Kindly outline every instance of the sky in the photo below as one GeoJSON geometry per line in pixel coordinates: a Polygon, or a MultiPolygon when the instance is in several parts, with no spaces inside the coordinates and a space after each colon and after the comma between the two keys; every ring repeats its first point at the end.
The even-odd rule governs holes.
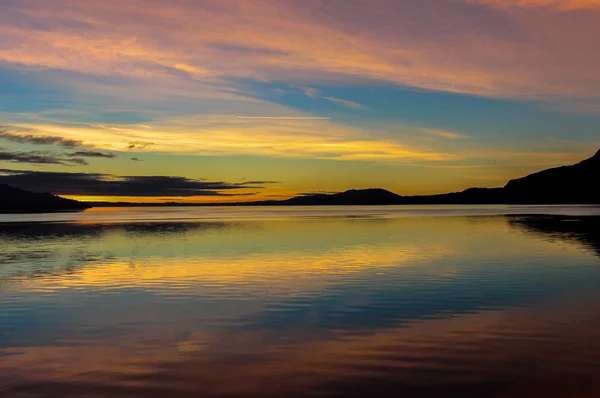
{"type": "Polygon", "coordinates": [[[222,202],[285,198],[299,194],[379,187],[404,195],[450,192],[473,187],[501,187],[510,179],[553,166],[573,163],[593,155],[600,147],[600,0],[165,0],[90,1],[70,0],[0,0],[0,182],[84,200],[154,202],[160,201],[222,202]]]}

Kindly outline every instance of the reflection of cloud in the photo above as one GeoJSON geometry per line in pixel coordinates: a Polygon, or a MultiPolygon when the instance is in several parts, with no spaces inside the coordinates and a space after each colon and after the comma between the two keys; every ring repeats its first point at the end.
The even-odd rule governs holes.
{"type": "Polygon", "coordinates": [[[120,235],[124,236],[129,240],[144,239],[160,241],[167,239],[180,239],[188,233],[193,233],[199,236],[215,231],[236,227],[234,223],[206,222],[149,222],[146,218],[145,222],[121,224],[120,223],[92,224],[44,223],[23,225],[18,223],[0,224],[0,280],[8,280],[17,277],[25,277],[49,275],[56,275],[62,272],[74,273],[78,268],[117,259],[110,248],[106,251],[99,250],[92,243],[101,239],[111,240],[111,236],[120,235]],[[79,245],[76,249],[70,245],[75,242],[79,245]],[[15,245],[10,242],[20,242],[15,245]]]}
{"type": "Polygon", "coordinates": [[[560,246],[511,232],[503,217],[415,217],[395,221],[383,220],[343,221],[323,220],[244,224],[253,230],[197,228],[183,224],[102,226],[72,225],[3,225],[13,231],[0,238],[3,249],[59,248],[74,253],[87,265],[42,275],[34,261],[45,257],[40,250],[35,258],[12,256],[12,261],[27,263],[36,277],[17,278],[7,291],[16,311],[30,310],[8,323],[10,333],[3,338],[0,353],[10,359],[0,362],[0,395],[9,397],[29,395],[139,397],[187,396],[218,397],[304,397],[308,395],[350,397],[402,396],[415,397],[530,397],[573,398],[598,396],[600,301],[594,285],[594,258],[589,257],[590,268],[573,261],[574,272],[566,274],[562,261],[572,261],[572,253],[564,253],[560,246]],[[264,322],[264,313],[280,318],[283,329],[264,322]],[[112,257],[91,256],[82,248],[113,252],[112,257]],[[87,229],[111,232],[101,237],[84,234],[87,229]],[[429,289],[416,296],[414,288],[429,283],[429,289]],[[27,331],[44,330],[43,339],[27,331]],[[472,260],[484,253],[485,263],[472,260]],[[68,319],[68,324],[57,324],[57,319],[68,319]],[[519,307],[507,307],[512,298],[519,307]],[[590,280],[580,291],[581,280],[590,280]],[[327,329],[318,320],[327,319],[327,329]]]}
{"type": "MultiPolygon", "coordinates": [[[[96,217],[91,217],[90,224],[0,224],[0,242],[6,242],[3,252],[36,252],[41,242],[47,242],[53,249],[67,251],[95,252],[105,247],[101,242],[111,242],[106,247],[113,257],[111,262],[85,262],[86,268],[70,275],[70,281],[78,285],[87,283],[91,285],[116,284],[131,277],[129,268],[132,242],[139,242],[145,249],[138,254],[144,266],[139,269],[136,277],[140,283],[156,284],[169,268],[170,280],[195,284],[201,281],[218,283],[226,281],[233,283],[245,281],[278,286],[284,291],[294,288],[294,280],[304,284],[309,279],[314,288],[341,275],[350,275],[369,270],[415,265],[451,254],[453,249],[443,244],[430,245],[426,252],[414,243],[403,242],[397,237],[390,243],[389,238],[398,234],[398,224],[391,224],[381,220],[361,220],[361,234],[355,234],[356,221],[343,219],[300,221],[278,221],[265,231],[262,223],[214,222],[169,222],[153,221],[153,217],[162,216],[161,212],[154,214],[150,212],[129,213],[129,209],[123,209],[125,219],[140,219],[138,223],[118,224],[120,210],[104,210],[117,217],[117,221],[104,216],[102,209],[97,209],[96,217]],[[174,250],[164,253],[159,249],[167,242],[174,250]],[[266,241],[270,242],[269,251],[256,250],[266,241]],[[97,218],[101,222],[106,219],[109,224],[98,224],[92,221],[97,218]],[[249,235],[255,244],[244,244],[249,235]],[[122,253],[121,257],[115,257],[114,253],[122,253]],[[16,246],[9,242],[20,242],[16,246]]],[[[422,230],[424,222],[418,219],[402,222],[403,229],[422,230]]],[[[212,210],[207,213],[216,221],[226,216],[212,210]]],[[[178,209],[173,209],[173,217],[179,217],[178,209]]],[[[456,230],[459,226],[452,223],[447,227],[456,230]]],[[[254,217],[263,218],[266,214],[258,212],[254,217]]],[[[432,219],[424,223],[439,224],[432,219]]],[[[184,211],[180,217],[187,217],[184,211]]]]}
{"type": "Polygon", "coordinates": [[[4,393],[32,394],[58,390],[81,396],[109,391],[112,397],[157,397],[166,395],[162,387],[168,384],[170,395],[213,397],[307,397],[307,392],[334,397],[376,397],[380,396],[439,397],[495,397],[528,398],[534,396],[573,398],[597,396],[600,391],[596,370],[600,360],[600,348],[595,334],[599,326],[597,298],[588,302],[573,303],[566,311],[540,311],[532,308],[510,309],[419,321],[406,327],[374,328],[368,333],[357,335],[347,334],[337,339],[325,339],[308,327],[294,332],[300,343],[293,345],[286,344],[289,331],[249,332],[210,331],[204,324],[190,325],[189,321],[159,325],[152,323],[152,345],[144,344],[148,335],[147,325],[128,324],[128,334],[115,339],[74,340],[78,344],[56,344],[52,346],[29,346],[20,342],[19,347],[5,349],[11,360],[0,362],[4,393]]]}
{"type": "MultiPolygon", "coordinates": [[[[351,279],[353,275],[358,277],[361,273],[378,270],[395,269],[399,267],[416,267],[433,258],[449,255],[451,250],[443,247],[430,248],[430,252],[424,253],[416,247],[408,245],[399,249],[397,245],[378,245],[372,248],[348,245],[344,247],[334,247],[329,250],[290,250],[286,252],[272,252],[268,257],[258,254],[207,256],[199,256],[192,258],[147,257],[140,259],[142,266],[136,268],[133,275],[131,267],[133,259],[111,257],[111,262],[97,255],[79,262],[80,267],[69,269],[70,275],[63,282],[62,288],[101,288],[111,286],[123,286],[131,283],[133,277],[138,288],[147,288],[161,284],[163,289],[167,291],[178,286],[200,295],[210,286],[233,286],[243,283],[242,294],[251,294],[257,298],[275,294],[286,294],[301,289],[315,291],[339,283],[341,276],[351,279]]],[[[58,283],[53,279],[45,280],[41,278],[31,282],[23,282],[19,289],[28,290],[51,289],[58,283]]],[[[163,233],[156,231],[152,239],[173,238],[167,230],[163,233]]],[[[202,229],[191,229],[177,232],[203,233],[202,229]]],[[[147,237],[143,231],[136,231],[139,237],[147,237]]],[[[128,236],[135,237],[134,232],[127,232],[128,236]]],[[[440,279],[451,279],[450,275],[440,279]]]]}
{"type": "Polygon", "coordinates": [[[41,171],[9,170],[0,170],[0,182],[29,190],[51,192],[58,195],[103,196],[177,196],[181,197],[206,196],[230,196],[238,194],[223,192],[238,189],[263,188],[257,184],[263,185],[274,183],[269,181],[244,182],[240,183],[214,182],[175,176],[118,176],[106,174],[90,173],[47,172],[41,171]]]}

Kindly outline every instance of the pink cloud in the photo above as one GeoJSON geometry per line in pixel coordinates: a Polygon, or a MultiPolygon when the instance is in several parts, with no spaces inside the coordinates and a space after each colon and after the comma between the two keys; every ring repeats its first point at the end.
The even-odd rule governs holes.
{"type": "Polygon", "coordinates": [[[417,2],[410,0],[367,2],[309,1],[302,4],[294,1],[245,0],[196,2],[188,1],[130,0],[126,2],[84,2],[73,0],[23,1],[9,3],[0,19],[3,41],[0,45],[0,62],[15,68],[51,68],[85,73],[122,76],[183,86],[215,91],[214,84],[223,84],[216,91],[231,90],[229,81],[242,78],[300,84],[323,83],[335,84],[380,81],[423,89],[512,98],[572,97],[597,99],[600,95],[600,56],[595,38],[600,36],[600,14],[579,12],[556,13],[541,5],[571,9],[596,8],[597,1],[520,0],[502,3],[496,0],[448,1],[417,2]],[[500,3],[524,7],[496,8],[500,3]]]}

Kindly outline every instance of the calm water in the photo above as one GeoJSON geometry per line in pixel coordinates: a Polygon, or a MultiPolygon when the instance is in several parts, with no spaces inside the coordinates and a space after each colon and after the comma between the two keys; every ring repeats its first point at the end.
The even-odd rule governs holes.
{"type": "Polygon", "coordinates": [[[412,207],[276,208],[193,208],[97,209],[83,213],[0,215],[0,397],[385,397],[600,397],[600,207],[416,206],[412,207]]]}

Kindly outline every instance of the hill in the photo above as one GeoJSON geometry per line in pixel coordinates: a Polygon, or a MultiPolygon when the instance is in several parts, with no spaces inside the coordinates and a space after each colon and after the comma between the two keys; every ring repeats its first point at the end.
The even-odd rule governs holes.
{"type": "Polygon", "coordinates": [[[374,188],[358,190],[354,189],[343,192],[330,194],[313,194],[296,196],[290,199],[231,203],[149,203],[142,204],[130,203],[89,203],[95,206],[276,206],[345,205],[406,205],[429,204],[600,204],[600,150],[595,155],[574,165],[558,167],[537,172],[521,178],[509,181],[504,187],[492,188],[470,188],[463,191],[432,195],[404,196],[379,188],[374,188]]]}
{"type": "Polygon", "coordinates": [[[397,205],[418,204],[600,204],[600,150],[595,155],[574,165],[559,167],[545,170],[517,179],[509,181],[504,187],[494,188],[470,188],[460,192],[431,195],[403,196],[381,189],[350,190],[345,192],[330,194],[304,195],[281,201],[255,202],[250,204],[279,205],[384,205],[393,204],[397,205]]]}
{"type": "Polygon", "coordinates": [[[358,190],[354,189],[339,193],[329,194],[303,195],[284,200],[279,202],[279,204],[286,205],[304,205],[308,204],[313,205],[373,205],[396,204],[402,200],[402,196],[396,194],[386,190],[378,188],[358,190]]]}
{"type": "Polygon", "coordinates": [[[89,205],[75,200],[67,199],[47,193],[39,193],[27,191],[4,184],[0,184],[0,213],[24,213],[45,212],[81,210],[89,208],[89,205]]]}
{"type": "Polygon", "coordinates": [[[514,203],[528,203],[567,204],[571,203],[584,204],[600,204],[600,149],[595,155],[574,165],[559,167],[545,170],[517,179],[509,181],[504,188],[507,201],[514,203]]]}

